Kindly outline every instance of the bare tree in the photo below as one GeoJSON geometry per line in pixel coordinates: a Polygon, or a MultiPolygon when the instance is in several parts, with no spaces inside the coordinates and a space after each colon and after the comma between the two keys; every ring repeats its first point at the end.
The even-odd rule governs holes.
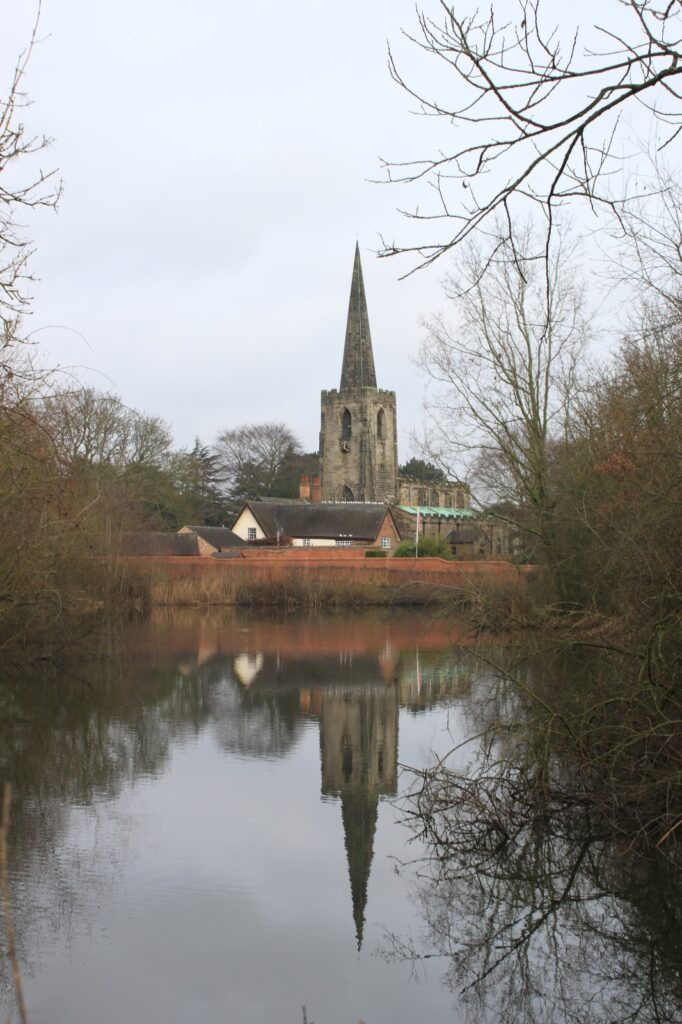
{"type": "MultiPolygon", "coordinates": [[[[435,98],[422,88],[406,81],[389,51],[391,77],[418,102],[418,113],[444,119],[453,130],[451,148],[446,143],[436,156],[400,162],[383,161],[389,180],[411,183],[425,181],[430,185],[436,203],[430,208],[417,207],[407,216],[444,227],[443,238],[405,247],[383,242],[382,257],[409,251],[418,257],[420,267],[432,263],[501,213],[512,238],[517,203],[541,205],[551,234],[557,205],[576,198],[586,200],[593,210],[602,203],[617,212],[632,195],[614,198],[611,179],[627,152],[624,147],[628,137],[623,115],[642,107],[656,131],[655,149],[674,148],[682,126],[682,6],[678,0],[610,0],[605,6],[606,27],[594,23],[583,38],[578,29],[546,22],[542,0],[521,0],[510,20],[500,20],[495,5],[467,14],[447,0],[435,0],[436,15],[418,9],[418,32],[406,37],[451,74],[451,94],[435,98]]],[[[570,8],[563,8],[563,25],[570,21],[570,8]]]]}
{"type": "Polygon", "coordinates": [[[221,432],[217,437],[215,447],[228,492],[234,497],[250,498],[262,495],[275,495],[278,489],[277,484],[292,457],[300,455],[302,450],[299,441],[286,425],[281,423],[265,423],[242,426],[221,432]]]}
{"type": "Polygon", "coordinates": [[[90,387],[59,390],[43,400],[39,417],[61,459],[67,464],[105,465],[112,468],[119,468],[138,463],[154,465],[163,461],[170,452],[171,434],[167,423],[158,417],[148,416],[125,406],[118,395],[111,393],[101,393],[90,387]]]}
{"type": "Polygon", "coordinates": [[[677,171],[661,159],[657,152],[648,155],[649,173],[639,177],[629,203],[613,208],[616,215],[610,225],[609,235],[612,241],[603,247],[610,258],[610,273],[612,277],[629,285],[635,301],[634,317],[630,316],[629,333],[637,333],[636,322],[642,318],[643,309],[655,305],[657,320],[665,309],[673,327],[679,325],[682,304],[680,298],[682,294],[682,189],[677,171]]]}
{"type": "Polygon", "coordinates": [[[26,158],[43,150],[51,143],[45,135],[31,135],[19,119],[21,110],[27,106],[28,102],[23,86],[31,54],[36,44],[40,9],[38,4],[37,15],[28,45],[16,62],[5,96],[0,96],[0,344],[2,352],[2,370],[6,373],[15,371],[7,362],[5,354],[16,339],[20,314],[26,310],[29,300],[25,284],[32,279],[28,264],[33,251],[32,244],[23,231],[18,219],[21,211],[29,208],[44,207],[55,208],[61,193],[61,184],[55,180],[55,172],[38,170],[34,175],[18,183],[7,182],[7,176],[17,162],[24,162],[26,158]]]}
{"type": "Polygon", "coordinates": [[[463,250],[455,271],[446,279],[445,288],[455,316],[451,323],[442,314],[427,321],[428,333],[420,352],[420,364],[433,383],[428,401],[429,423],[426,432],[429,453],[452,465],[477,469],[484,485],[484,498],[513,503],[523,511],[526,528],[549,556],[551,521],[555,501],[550,478],[551,447],[555,439],[562,437],[576,381],[577,362],[586,344],[587,331],[582,292],[571,270],[571,246],[557,234],[547,261],[534,260],[535,239],[531,230],[517,231],[513,244],[501,233],[496,244],[497,255],[492,263],[473,241],[463,250]]]}

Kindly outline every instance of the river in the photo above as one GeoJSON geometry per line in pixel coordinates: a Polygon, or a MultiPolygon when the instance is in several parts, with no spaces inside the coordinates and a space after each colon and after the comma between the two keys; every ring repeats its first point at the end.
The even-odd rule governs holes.
{"type": "MultiPolygon", "coordinates": [[[[383,610],[324,616],[265,617],[233,612],[158,611],[114,636],[106,656],[84,658],[78,667],[6,684],[2,692],[2,768],[14,791],[10,870],[13,911],[29,1019],[34,1024],[144,1023],[149,1024],[301,1024],[408,1024],[465,1020],[472,1006],[459,998],[451,960],[441,952],[423,962],[401,954],[411,945],[433,948],[433,912],[424,896],[424,846],[405,825],[399,794],[415,781],[401,766],[427,767],[480,727],[480,696],[494,683],[494,669],[470,651],[464,626],[421,612],[383,610]]],[[[0,1020],[15,1010],[5,957],[0,1020]]],[[[495,993],[490,1019],[516,1019],[495,993]]],[[[485,902],[459,923],[470,931],[485,902]]],[[[451,923],[458,918],[451,902],[443,901],[451,923]]]]}

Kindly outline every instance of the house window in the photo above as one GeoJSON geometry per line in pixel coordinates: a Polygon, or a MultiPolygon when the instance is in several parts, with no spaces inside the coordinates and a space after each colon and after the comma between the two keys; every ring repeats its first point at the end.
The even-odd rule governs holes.
{"type": "Polygon", "coordinates": [[[456,506],[458,508],[465,508],[464,495],[464,491],[457,491],[456,506]]]}
{"type": "Polygon", "coordinates": [[[352,540],[348,539],[336,538],[336,546],[339,547],[350,548],[352,545],[352,540]]]}
{"type": "Polygon", "coordinates": [[[305,537],[302,542],[302,546],[307,548],[311,547],[311,539],[307,537],[305,537]]]}
{"type": "Polygon", "coordinates": [[[439,493],[436,489],[432,489],[430,498],[431,506],[438,507],[440,503],[439,498],[439,493]]]}
{"type": "Polygon", "coordinates": [[[248,540],[250,541],[254,541],[257,539],[256,534],[257,533],[256,528],[250,527],[248,529],[248,540]]]}
{"type": "Polygon", "coordinates": [[[391,536],[385,536],[381,538],[381,549],[391,549],[391,536]]]}

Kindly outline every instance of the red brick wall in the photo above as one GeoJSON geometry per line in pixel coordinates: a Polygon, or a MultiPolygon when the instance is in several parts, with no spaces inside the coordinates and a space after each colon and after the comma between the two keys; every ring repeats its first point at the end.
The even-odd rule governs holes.
{"type": "Polygon", "coordinates": [[[140,570],[154,572],[161,568],[172,576],[191,576],[227,573],[257,580],[277,582],[289,577],[292,570],[302,577],[318,578],[321,573],[328,580],[338,579],[342,583],[366,581],[370,582],[399,584],[411,580],[423,582],[448,583],[456,585],[458,581],[508,578],[511,582],[535,570],[534,566],[516,566],[504,561],[448,561],[436,558],[402,559],[397,558],[367,559],[352,549],[253,549],[240,549],[246,557],[237,559],[165,556],[136,558],[125,558],[126,563],[140,570]]]}

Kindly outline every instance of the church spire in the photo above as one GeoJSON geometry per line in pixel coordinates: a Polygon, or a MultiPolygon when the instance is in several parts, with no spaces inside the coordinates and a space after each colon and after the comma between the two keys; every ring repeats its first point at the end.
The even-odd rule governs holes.
{"type": "Polygon", "coordinates": [[[343,361],[340,390],[345,391],[357,388],[377,388],[369,324],[360,256],[359,246],[356,242],[354,265],[350,295],[343,361]]]}

